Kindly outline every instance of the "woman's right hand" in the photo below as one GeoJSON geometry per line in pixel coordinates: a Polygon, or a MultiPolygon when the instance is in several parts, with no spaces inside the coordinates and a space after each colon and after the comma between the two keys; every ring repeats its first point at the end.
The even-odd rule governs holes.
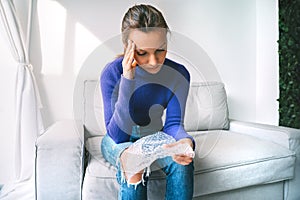
{"type": "Polygon", "coordinates": [[[123,72],[123,76],[128,79],[134,79],[135,71],[136,64],[137,64],[135,60],[134,59],[135,44],[130,40],[128,40],[128,43],[125,52],[124,57],[122,62],[123,72]]]}

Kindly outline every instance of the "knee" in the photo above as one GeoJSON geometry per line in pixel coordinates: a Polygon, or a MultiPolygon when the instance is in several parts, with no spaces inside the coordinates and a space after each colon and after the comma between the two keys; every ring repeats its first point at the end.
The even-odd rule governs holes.
{"type": "Polygon", "coordinates": [[[119,183],[120,184],[126,183],[129,184],[136,185],[142,182],[144,182],[143,175],[144,175],[144,171],[143,170],[137,173],[133,173],[129,171],[124,170],[120,165],[122,164],[120,163],[119,163],[117,171],[117,180],[119,183]]]}
{"type": "Polygon", "coordinates": [[[169,173],[184,174],[193,174],[194,172],[194,166],[192,161],[190,164],[186,165],[182,165],[175,162],[173,162],[169,168],[169,173]]]}
{"type": "Polygon", "coordinates": [[[127,181],[127,183],[132,184],[137,184],[141,182],[142,180],[143,173],[141,172],[138,173],[131,176],[127,176],[129,175],[125,173],[125,177],[127,181]]]}

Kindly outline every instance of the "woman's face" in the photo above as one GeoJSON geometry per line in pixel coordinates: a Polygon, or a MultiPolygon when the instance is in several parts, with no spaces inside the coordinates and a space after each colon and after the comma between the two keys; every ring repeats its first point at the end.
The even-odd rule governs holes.
{"type": "Polygon", "coordinates": [[[143,32],[137,29],[135,29],[130,32],[129,36],[129,40],[134,41],[132,42],[136,45],[135,46],[134,58],[139,66],[149,73],[154,74],[155,74],[160,71],[166,57],[167,51],[167,39],[166,32],[167,31],[158,29],[156,30],[152,30],[148,32],[143,32]]]}

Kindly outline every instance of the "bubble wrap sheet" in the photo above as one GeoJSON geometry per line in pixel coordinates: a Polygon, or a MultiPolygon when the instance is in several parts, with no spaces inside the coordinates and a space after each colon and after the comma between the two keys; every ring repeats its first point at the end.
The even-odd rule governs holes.
{"type": "Polygon", "coordinates": [[[123,170],[126,172],[128,179],[133,175],[149,167],[155,160],[169,156],[172,156],[176,154],[183,154],[194,158],[194,152],[190,145],[186,144],[179,144],[175,146],[168,148],[164,147],[165,144],[171,144],[177,141],[171,136],[163,132],[157,132],[157,133],[144,137],[138,140],[134,143],[128,148],[126,156],[122,161],[123,170]]]}

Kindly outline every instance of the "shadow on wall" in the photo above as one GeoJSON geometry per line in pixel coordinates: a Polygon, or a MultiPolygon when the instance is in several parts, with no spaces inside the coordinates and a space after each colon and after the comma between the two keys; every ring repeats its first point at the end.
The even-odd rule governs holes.
{"type": "Polygon", "coordinates": [[[115,25],[109,24],[115,21],[119,23],[118,16],[108,11],[112,9],[104,9],[105,4],[94,1],[87,4],[63,1],[58,2],[45,0],[47,1],[40,1],[34,5],[34,11],[32,31],[30,59],[34,67],[34,72],[36,75],[43,104],[42,114],[44,121],[46,127],[58,120],[68,118],[72,118],[72,95],[75,79],[78,72],[84,59],[94,48],[100,44],[102,39],[110,38],[113,33],[118,33],[110,27],[119,27],[119,24],[115,25]],[[111,14],[110,18],[106,17],[111,14]]]}

